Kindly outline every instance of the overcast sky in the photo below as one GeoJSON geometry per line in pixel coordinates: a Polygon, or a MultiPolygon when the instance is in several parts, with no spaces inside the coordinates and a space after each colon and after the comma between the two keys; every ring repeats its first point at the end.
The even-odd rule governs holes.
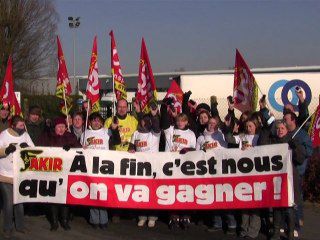
{"type": "Polygon", "coordinates": [[[110,38],[108,34],[110,30],[114,30],[121,64],[124,74],[137,73],[140,53],[141,37],[145,38],[154,73],[173,71],[182,67],[187,71],[228,69],[234,65],[235,49],[238,48],[251,68],[320,65],[320,1],[203,1],[197,0],[191,1],[173,0],[169,1],[151,0],[130,1],[65,0],[55,0],[56,8],[60,18],[58,29],[68,67],[69,75],[73,74],[72,65],[73,58],[72,31],[68,26],[67,16],[80,16],[81,25],[76,31],[76,73],[80,75],[87,75],[93,39],[94,35],[98,35],[98,56],[99,72],[103,74],[110,73],[110,38]]]}

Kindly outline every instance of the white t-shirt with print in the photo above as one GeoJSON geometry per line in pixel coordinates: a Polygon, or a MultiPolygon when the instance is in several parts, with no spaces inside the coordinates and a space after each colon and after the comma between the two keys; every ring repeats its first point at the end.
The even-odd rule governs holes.
{"type": "Polygon", "coordinates": [[[153,131],[146,133],[142,133],[138,131],[135,131],[131,139],[131,143],[134,144],[137,152],[148,152],[152,153],[159,152],[160,134],[161,133],[154,133],[153,131]]]}
{"type": "Polygon", "coordinates": [[[112,134],[110,129],[103,128],[96,130],[86,130],[85,133],[82,133],[81,138],[81,143],[82,143],[84,137],[84,146],[86,146],[90,149],[96,149],[105,150],[109,150],[109,140],[112,134]]]}
{"type": "MultiPolygon", "coordinates": [[[[7,129],[0,133],[0,148],[5,148],[9,146],[9,144],[13,144],[17,146],[16,147],[18,150],[20,148],[19,144],[26,142],[30,147],[34,147],[34,143],[32,141],[28,133],[27,132],[23,133],[21,136],[14,136],[9,133],[8,129],[7,129]]],[[[19,159],[13,159],[13,153],[10,154],[5,157],[1,158],[0,159],[0,175],[8,177],[13,177],[13,161],[19,159]]]]}
{"type": "Polygon", "coordinates": [[[177,129],[172,126],[171,125],[168,129],[164,130],[166,140],[166,144],[165,151],[168,152],[174,152],[182,150],[184,148],[195,148],[196,146],[196,137],[193,131],[189,129],[183,130],[177,129]]]}
{"type": "Polygon", "coordinates": [[[199,150],[203,149],[205,147],[206,150],[213,149],[227,148],[227,144],[225,140],[224,136],[222,132],[218,130],[214,132],[210,132],[205,129],[205,130],[203,133],[203,135],[199,136],[197,140],[196,149],[199,150]]]}
{"type": "Polygon", "coordinates": [[[257,143],[259,135],[253,134],[242,134],[234,136],[235,138],[236,144],[239,144],[239,148],[242,149],[242,146],[244,142],[247,142],[248,145],[253,146],[251,147],[257,146],[257,143]]]}

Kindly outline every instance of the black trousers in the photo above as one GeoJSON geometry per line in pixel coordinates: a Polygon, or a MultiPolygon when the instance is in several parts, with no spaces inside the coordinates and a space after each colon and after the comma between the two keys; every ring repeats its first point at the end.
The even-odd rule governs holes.
{"type": "Polygon", "coordinates": [[[273,211],[274,232],[271,239],[280,239],[280,228],[283,227],[281,223],[286,222],[287,226],[288,234],[288,238],[289,240],[293,240],[294,238],[295,217],[294,209],[295,208],[292,207],[288,208],[274,208],[273,211]],[[287,221],[282,221],[285,220],[287,221]]]}
{"type": "Polygon", "coordinates": [[[67,205],[59,204],[52,204],[50,205],[51,219],[51,224],[57,224],[59,220],[60,222],[61,223],[68,223],[69,221],[69,208],[67,205]]]}

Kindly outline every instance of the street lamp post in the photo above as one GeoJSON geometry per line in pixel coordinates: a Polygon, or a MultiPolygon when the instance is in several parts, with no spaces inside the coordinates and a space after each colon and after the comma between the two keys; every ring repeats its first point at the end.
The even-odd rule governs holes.
{"type": "Polygon", "coordinates": [[[78,94],[79,90],[79,81],[77,81],[77,86],[76,83],[76,70],[75,63],[76,59],[75,54],[76,36],[75,31],[80,25],[80,17],[75,17],[69,16],[68,18],[69,26],[72,30],[73,28],[73,86],[75,86],[75,93],[78,94]]]}

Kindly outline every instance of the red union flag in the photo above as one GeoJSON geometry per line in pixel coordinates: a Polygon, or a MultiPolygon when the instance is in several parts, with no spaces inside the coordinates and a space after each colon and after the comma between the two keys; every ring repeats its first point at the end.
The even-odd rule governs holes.
{"type": "Polygon", "coordinates": [[[20,115],[22,114],[21,109],[15,95],[14,91],[14,87],[12,69],[12,58],[13,57],[9,56],[5,75],[0,92],[1,105],[6,108],[10,106],[10,114],[11,116],[20,115]]]}
{"type": "Polygon", "coordinates": [[[235,108],[242,112],[247,111],[253,111],[256,109],[257,99],[257,86],[253,75],[237,48],[236,53],[235,65],[234,76],[234,83],[233,94],[235,102],[235,108]]]}
{"type": "Polygon", "coordinates": [[[117,51],[115,39],[113,32],[112,30],[109,34],[111,38],[111,64],[112,74],[114,82],[114,86],[116,98],[117,101],[121,99],[127,99],[127,95],[126,88],[124,80],[121,69],[119,56],[117,51]]]}
{"type": "Polygon", "coordinates": [[[166,98],[173,98],[174,102],[174,106],[177,110],[178,113],[180,113],[182,112],[182,108],[183,92],[180,87],[176,82],[175,80],[172,80],[171,84],[169,88],[165,97],[166,98]]]}
{"type": "Polygon", "coordinates": [[[97,36],[95,36],[93,44],[90,66],[89,70],[87,87],[86,92],[87,99],[90,100],[90,106],[92,106],[92,111],[90,112],[99,112],[100,109],[99,98],[100,82],[98,77],[98,73],[97,52],[97,36]]]}
{"type": "Polygon", "coordinates": [[[58,68],[57,77],[56,96],[59,98],[63,100],[67,100],[61,103],[61,112],[66,115],[68,114],[72,106],[72,100],[70,96],[72,92],[71,85],[69,80],[68,73],[62,48],[59,37],[57,36],[58,57],[58,68]]]}
{"type": "Polygon", "coordinates": [[[144,39],[142,38],[141,52],[140,59],[139,71],[138,82],[138,89],[137,93],[136,98],[139,102],[141,107],[141,110],[147,114],[150,110],[149,106],[151,102],[155,102],[156,104],[157,98],[156,87],[154,78],[146,47],[144,39]]]}
{"type": "Polygon", "coordinates": [[[320,104],[317,108],[317,109],[312,120],[311,126],[310,127],[309,132],[312,142],[312,144],[314,148],[318,146],[320,146],[320,104]]]}

